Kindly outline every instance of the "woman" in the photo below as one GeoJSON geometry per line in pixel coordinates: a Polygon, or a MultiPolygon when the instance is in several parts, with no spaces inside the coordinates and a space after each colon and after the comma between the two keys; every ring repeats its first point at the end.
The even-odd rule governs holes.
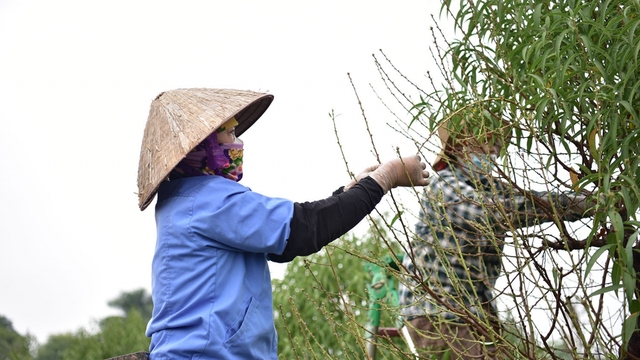
{"type": "Polygon", "coordinates": [[[271,285],[267,260],[284,262],[319,251],[322,247],[350,230],[373,209],[387,191],[398,186],[424,186],[427,182],[426,166],[417,155],[393,160],[381,165],[368,168],[347,186],[348,192],[341,188],[328,198],[314,202],[296,203],[289,200],[261,195],[238,183],[242,177],[242,142],[237,138],[264,113],[273,99],[272,95],[247,91],[204,89],[181,89],[162,93],[152,103],[142,145],[138,179],[140,209],[144,210],[158,193],[156,208],[157,242],[152,267],[153,316],[147,328],[147,335],[151,337],[150,356],[152,360],[189,358],[200,359],[277,359],[277,337],[273,321],[271,285]]]}

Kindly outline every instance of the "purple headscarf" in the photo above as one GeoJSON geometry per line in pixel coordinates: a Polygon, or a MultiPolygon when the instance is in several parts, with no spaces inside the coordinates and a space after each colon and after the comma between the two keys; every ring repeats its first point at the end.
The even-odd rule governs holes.
{"type": "Polygon", "coordinates": [[[217,133],[215,130],[211,135],[206,138],[190,152],[186,156],[174,169],[187,176],[218,175],[223,175],[222,169],[229,166],[229,161],[224,151],[218,143],[217,133]]]}

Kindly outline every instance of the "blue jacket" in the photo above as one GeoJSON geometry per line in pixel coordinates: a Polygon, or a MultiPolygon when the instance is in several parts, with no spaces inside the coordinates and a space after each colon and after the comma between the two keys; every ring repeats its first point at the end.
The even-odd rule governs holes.
{"type": "Polygon", "coordinates": [[[151,337],[151,360],[174,359],[277,359],[277,337],[273,320],[271,283],[266,253],[282,254],[290,233],[290,223],[293,213],[293,203],[288,200],[263,196],[233,181],[217,176],[200,176],[165,182],[160,186],[156,208],[157,242],[152,267],[152,293],[154,305],[153,316],[148,325],[147,336],[151,337]]]}

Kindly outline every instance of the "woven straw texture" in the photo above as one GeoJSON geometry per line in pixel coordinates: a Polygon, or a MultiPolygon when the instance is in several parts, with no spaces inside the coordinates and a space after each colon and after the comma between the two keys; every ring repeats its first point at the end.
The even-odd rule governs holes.
{"type": "Polygon", "coordinates": [[[144,210],[152,201],[161,183],[178,163],[193,149],[221,125],[233,117],[237,119],[236,135],[239,136],[258,120],[273,101],[273,95],[269,94],[242,90],[196,88],[198,89],[180,89],[163,92],[153,100],[144,132],[140,154],[138,173],[138,197],[140,210],[144,210]]]}
{"type": "MultiPolygon", "coordinates": [[[[469,130],[465,122],[461,123],[462,128],[457,130],[450,128],[450,122],[442,122],[437,130],[442,145],[440,153],[437,155],[432,164],[432,168],[437,168],[439,163],[445,160],[450,155],[456,141],[473,139],[476,141],[488,141],[487,135],[485,135],[484,139],[480,139],[472,134],[469,130]],[[451,137],[453,133],[455,137],[451,137]]],[[[492,133],[498,136],[498,140],[505,146],[509,145],[511,137],[511,133],[508,126],[504,126],[502,129],[486,130],[486,134],[490,137],[492,133]]]]}
{"type": "Polygon", "coordinates": [[[448,147],[449,137],[450,137],[449,132],[447,129],[442,126],[441,126],[436,130],[438,131],[438,135],[440,139],[442,144],[440,153],[437,155],[432,164],[432,168],[436,168],[441,161],[443,161],[446,156],[446,152],[450,150],[448,147]]]}

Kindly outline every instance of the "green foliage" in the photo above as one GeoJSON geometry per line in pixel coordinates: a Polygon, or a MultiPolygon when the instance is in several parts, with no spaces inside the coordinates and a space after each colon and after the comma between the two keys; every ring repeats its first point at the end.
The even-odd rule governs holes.
{"type": "Polygon", "coordinates": [[[150,295],[143,289],[130,292],[124,292],[117,298],[108,302],[110,306],[123,310],[125,316],[113,316],[103,319],[96,323],[96,329],[83,328],[74,333],[52,335],[46,343],[40,346],[37,351],[36,360],[67,360],[104,359],[135,352],[148,350],[150,341],[145,334],[146,326],[151,316],[153,306],[150,295]]]}
{"type": "Polygon", "coordinates": [[[64,334],[58,334],[50,336],[45,344],[41,345],[38,349],[36,359],[39,360],[56,360],[65,359],[64,354],[67,349],[71,348],[76,340],[74,335],[70,333],[64,334]]]}
{"type": "Polygon", "coordinates": [[[121,309],[125,314],[129,314],[133,310],[138,311],[143,318],[151,319],[153,308],[153,304],[150,293],[149,295],[144,288],[129,292],[124,292],[117,298],[108,302],[108,305],[114,308],[121,309]]]}
{"type": "MultiPolygon", "coordinates": [[[[366,351],[366,326],[371,306],[366,288],[371,280],[371,276],[364,267],[371,262],[380,262],[386,252],[380,236],[372,227],[372,232],[361,238],[351,235],[347,235],[317,254],[304,258],[297,258],[287,266],[286,274],[283,279],[273,281],[274,306],[274,316],[279,338],[279,356],[284,359],[309,358],[323,359],[327,358],[354,359],[362,359],[366,351]]],[[[378,358],[397,358],[399,351],[403,351],[404,345],[400,338],[388,339],[378,338],[378,358]]],[[[383,301],[382,308],[381,327],[396,327],[397,308],[391,308],[383,301]]]]}
{"type": "MultiPolygon", "coordinates": [[[[636,109],[640,108],[640,66],[638,56],[640,48],[639,5],[637,1],[504,1],[485,0],[476,2],[460,2],[460,9],[445,8],[453,12],[457,29],[463,32],[461,39],[452,43],[449,52],[456,86],[446,88],[446,100],[439,111],[443,113],[473,107],[479,115],[474,120],[483,127],[506,127],[515,133],[517,142],[529,153],[533,151],[533,139],[548,149],[550,159],[546,168],[570,170],[573,163],[578,165],[578,187],[583,188],[591,186],[605,196],[600,221],[601,225],[609,222],[620,246],[625,243],[624,230],[637,227],[636,215],[640,202],[638,158],[640,123],[636,109]]],[[[567,181],[555,177],[552,181],[567,181]]]]}
{"type": "Polygon", "coordinates": [[[137,309],[131,309],[125,317],[110,317],[101,321],[99,331],[94,334],[84,329],[79,331],[73,336],[71,345],[63,351],[63,359],[68,360],[95,359],[103,359],[145,350],[149,348],[149,339],[145,335],[146,326],[148,319],[143,318],[137,309]]]}
{"type": "Polygon", "coordinates": [[[8,318],[0,315],[0,360],[10,359],[13,360],[25,360],[32,359],[30,352],[30,348],[34,341],[30,335],[24,336],[21,335],[14,330],[12,323],[8,318]]]}

